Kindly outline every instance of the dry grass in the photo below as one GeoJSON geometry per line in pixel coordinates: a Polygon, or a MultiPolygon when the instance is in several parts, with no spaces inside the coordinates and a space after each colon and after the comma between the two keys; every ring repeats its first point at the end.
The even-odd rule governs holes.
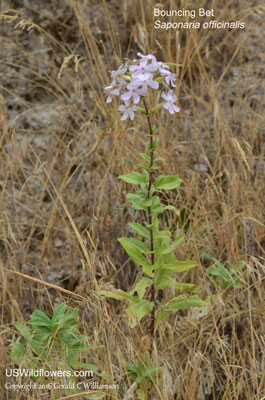
{"type": "MultiPolygon", "coordinates": [[[[109,82],[109,71],[119,66],[124,57],[133,57],[137,51],[145,52],[156,51],[157,58],[171,63],[178,75],[177,91],[181,108],[180,115],[170,118],[162,111],[154,122],[158,127],[160,139],[160,156],[165,158],[164,173],[179,173],[183,180],[182,188],[165,199],[182,210],[182,219],[174,219],[173,215],[163,222],[173,229],[186,232],[186,239],[179,256],[201,260],[200,266],[191,273],[183,276],[183,281],[189,279],[200,285],[200,296],[212,298],[204,309],[180,313],[158,329],[153,363],[164,367],[150,393],[151,399],[204,400],[216,399],[235,400],[265,400],[264,315],[264,231],[265,124],[264,111],[264,7],[252,0],[239,2],[210,0],[200,2],[200,6],[216,10],[215,19],[228,21],[239,19],[247,24],[245,30],[183,30],[178,33],[153,30],[153,8],[156,2],[151,0],[101,2],[90,0],[9,2],[2,0],[0,6],[5,15],[1,20],[0,93],[0,188],[1,303],[0,368],[12,367],[9,344],[19,337],[12,321],[27,321],[33,309],[41,309],[50,315],[56,304],[63,298],[72,306],[79,306],[83,329],[95,345],[104,344],[104,348],[92,352],[86,357],[112,376],[112,383],[120,384],[120,389],[109,393],[110,399],[123,399],[132,383],[126,372],[125,360],[134,361],[148,346],[145,327],[132,331],[128,328],[122,306],[97,297],[97,289],[109,285],[129,288],[140,271],[130,263],[115,238],[129,234],[127,221],[141,221],[142,215],[131,211],[125,203],[125,192],[130,189],[118,180],[117,175],[130,171],[138,161],[137,154],[145,144],[146,121],[140,116],[132,125],[122,123],[115,103],[107,106],[102,90],[109,82]],[[210,263],[200,258],[202,254],[215,255],[227,268],[240,260],[245,260],[246,267],[241,277],[242,289],[215,289],[204,271],[210,263]],[[71,291],[72,295],[60,291],[56,286],[71,291]],[[43,285],[35,279],[48,283],[43,285]]],[[[27,394],[5,391],[1,399],[48,399],[50,395],[41,391],[27,394]]],[[[173,1],[164,1],[164,8],[174,8],[173,1]]],[[[178,8],[187,8],[187,2],[181,0],[178,8]]]]}

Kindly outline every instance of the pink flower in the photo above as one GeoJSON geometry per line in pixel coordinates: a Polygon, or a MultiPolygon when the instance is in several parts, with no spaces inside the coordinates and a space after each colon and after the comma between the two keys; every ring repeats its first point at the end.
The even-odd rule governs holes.
{"type": "Polygon", "coordinates": [[[151,55],[144,56],[140,53],[138,53],[142,58],[139,63],[140,64],[134,64],[129,67],[130,71],[136,71],[132,74],[132,78],[136,78],[136,80],[139,76],[140,75],[144,73],[149,73],[150,80],[153,75],[151,74],[157,70],[157,62],[155,56],[151,55]],[[149,62],[150,60],[151,62],[151,63],[149,62]]]}
{"type": "Polygon", "coordinates": [[[139,52],[136,54],[143,59],[140,61],[147,63],[145,64],[149,63],[147,62],[151,60],[152,64],[157,64],[157,61],[155,56],[151,54],[147,55],[146,56],[139,52]]]}
{"type": "Polygon", "coordinates": [[[172,83],[176,80],[176,74],[170,73],[166,76],[165,80],[167,84],[171,84],[172,87],[176,87],[176,85],[172,83]]]}
{"type": "Polygon", "coordinates": [[[140,100],[140,95],[143,95],[143,93],[142,89],[138,89],[140,85],[135,85],[134,82],[132,82],[127,85],[127,87],[128,91],[123,93],[121,96],[121,99],[125,101],[130,99],[133,98],[133,102],[136,104],[138,104],[140,100]]]}
{"type": "Polygon", "coordinates": [[[129,117],[132,121],[134,118],[134,112],[138,110],[137,108],[138,107],[134,105],[130,106],[130,101],[126,101],[123,103],[125,103],[124,105],[120,105],[119,107],[119,111],[123,112],[123,114],[121,120],[125,120],[129,117]]]}
{"type": "Polygon", "coordinates": [[[165,80],[167,84],[171,84],[172,87],[176,87],[177,86],[173,83],[176,79],[176,74],[171,73],[168,69],[169,67],[165,64],[161,62],[158,62],[158,69],[161,76],[166,76],[165,80]]]}
{"type": "Polygon", "coordinates": [[[116,85],[118,80],[118,83],[123,84],[125,83],[125,80],[118,75],[124,75],[127,71],[128,67],[127,64],[123,65],[123,64],[117,69],[119,70],[115,70],[111,71],[111,76],[113,79],[111,83],[112,86],[116,85]]]}
{"type": "Polygon", "coordinates": [[[159,84],[158,82],[153,80],[153,75],[150,76],[148,72],[144,72],[146,73],[140,73],[137,75],[137,79],[134,80],[134,84],[137,85],[141,86],[141,88],[145,94],[143,95],[147,95],[148,87],[148,86],[154,89],[158,89],[159,88],[159,84]]]}
{"type": "Polygon", "coordinates": [[[164,75],[166,75],[170,73],[171,72],[167,70],[169,69],[168,65],[165,64],[161,62],[156,63],[158,64],[158,69],[159,73],[163,76],[164,75]]]}
{"type": "Polygon", "coordinates": [[[112,95],[119,96],[120,94],[120,88],[118,87],[109,86],[104,89],[104,92],[105,90],[108,94],[108,96],[106,102],[107,103],[113,102],[112,101],[112,95]]]}
{"type": "Polygon", "coordinates": [[[180,111],[180,108],[178,107],[174,104],[172,103],[176,102],[177,98],[173,93],[173,90],[169,90],[167,94],[164,92],[162,92],[162,96],[165,101],[166,99],[166,103],[162,106],[167,110],[172,114],[173,114],[180,111]]]}

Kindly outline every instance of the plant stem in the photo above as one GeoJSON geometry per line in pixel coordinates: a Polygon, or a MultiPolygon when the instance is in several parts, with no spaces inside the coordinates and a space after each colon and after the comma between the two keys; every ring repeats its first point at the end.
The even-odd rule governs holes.
{"type": "MultiPolygon", "coordinates": [[[[150,163],[149,178],[148,195],[148,199],[150,199],[150,192],[153,181],[153,171],[152,169],[154,156],[153,143],[153,134],[150,117],[149,111],[146,103],[144,99],[143,101],[147,118],[149,130],[150,144],[150,163]]],[[[154,339],[155,321],[155,291],[154,282],[151,287],[151,300],[154,304],[153,310],[152,310],[151,314],[150,333],[151,343],[153,344],[154,339]]],[[[151,227],[150,232],[150,240],[151,260],[151,264],[154,265],[155,264],[154,249],[153,229],[152,224],[153,223],[152,218],[151,207],[148,207],[148,214],[147,212],[148,223],[151,227]]]]}

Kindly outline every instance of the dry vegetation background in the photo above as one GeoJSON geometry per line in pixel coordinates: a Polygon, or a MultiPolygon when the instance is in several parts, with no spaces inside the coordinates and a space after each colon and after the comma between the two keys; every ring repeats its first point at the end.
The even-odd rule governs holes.
{"type": "MultiPolygon", "coordinates": [[[[97,296],[97,289],[112,286],[128,289],[140,272],[128,259],[115,238],[132,234],[126,225],[130,221],[141,221],[142,215],[131,211],[125,200],[125,192],[131,190],[116,177],[133,169],[146,142],[146,121],[139,115],[133,123],[121,123],[116,104],[106,105],[103,89],[110,81],[109,72],[120,65],[124,57],[133,58],[138,50],[144,53],[154,51],[159,60],[170,62],[178,75],[177,91],[181,112],[173,117],[162,111],[155,119],[160,137],[160,156],[166,159],[161,173],[178,174],[184,179],[180,189],[172,193],[165,200],[181,209],[181,218],[169,214],[165,223],[173,230],[186,233],[186,238],[179,252],[179,258],[195,258],[201,265],[181,278],[198,284],[200,297],[212,299],[204,308],[180,312],[157,330],[155,364],[165,367],[153,386],[150,399],[205,400],[217,399],[234,400],[265,400],[264,263],[265,123],[264,10],[263,1],[247,0],[238,1],[220,0],[200,1],[200,7],[215,9],[215,19],[227,21],[240,20],[247,24],[244,30],[205,30],[157,31],[153,29],[153,9],[156,2],[151,0],[115,0],[109,1],[74,0],[1,0],[0,53],[0,279],[1,301],[0,369],[12,367],[9,344],[20,337],[12,321],[26,322],[35,308],[50,314],[62,298],[72,307],[79,306],[83,332],[92,336],[91,343],[105,347],[87,354],[87,362],[93,362],[113,377],[111,383],[120,384],[120,389],[109,393],[110,399],[126,399],[132,382],[125,369],[125,360],[132,361],[144,350],[143,331],[128,329],[122,306],[97,296]],[[204,254],[218,258],[228,269],[242,259],[246,264],[240,276],[242,288],[217,289],[210,281],[205,270],[211,263],[204,254]],[[69,295],[50,285],[55,285],[75,293],[69,295]],[[38,283],[29,278],[37,278],[49,285],[38,283]]],[[[5,391],[0,399],[49,399],[49,393],[36,392],[27,394],[5,391]]],[[[188,1],[163,1],[164,8],[187,8],[188,1]]]]}

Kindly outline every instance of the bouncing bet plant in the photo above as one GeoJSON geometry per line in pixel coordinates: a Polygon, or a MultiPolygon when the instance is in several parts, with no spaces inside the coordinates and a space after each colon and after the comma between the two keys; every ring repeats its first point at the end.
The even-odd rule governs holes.
{"type": "Polygon", "coordinates": [[[128,194],[127,198],[133,209],[143,211],[146,216],[144,225],[134,222],[128,224],[143,240],[132,237],[123,237],[118,239],[121,244],[133,262],[142,267],[142,277],[129,292],[121,290],[111,291],[101,291],[102,295],[119,300],[125,300],[129,302],[127,310],[131,328],[135,327],[145,316],[150,315],[150,331],[151,343],[153,342],[155,330],[159,322],[167,319],[170,313],[187,307],[200,306],[205,303],[196,295],[187,294],[196,289],[196,285],[179,283],[174,278],[175,273],[180,273],[188,270],[198,265],[194,260],[178,261],[175,256],[174,251],[184,238],[182,233],[172,242],[171,233],[168,229],[160,230],[158,216],[168,210],[178,211],[172,205],[162,206],[159,196],[165,191],[175,189],[183,182],[178,175],[161,175],[155,178],[155,171],[159,169],[158,162],[164,159],[153,157],[158,145],[159,138],[155,136],[155,128],[151,123],[151,116],[163,107],[173,115],[181,110],[174,104],[177,99],[172,89],[162,93],[162,102],[150,110],[147,101],[147,96],[150,89],[158,90],[161,83],[175,87],[176,75],[170,72],[168,65],[157,61],[153,54],[145,55],[138,53],[139,58],[132,61],[128,60],[115,71],[111,71],[112,80],[111,85],[104,89],[108,96],[106,102],[111,103],[113,96],[118,96],[125,102],[118,107],[122,114],[121,120],[133,120],[135,112],[139,111],[145,115],[147,120],[149,133],[149,140],[144,153],[140,153],[140,157],[145,161],[137,165],[142,169],[142,173],[135,171],[118,177],[124,181],[138,186],[138,190],[132,194],[128,194]],[[182,293],[165,302],[157,302],[158,292],[163,291],[167,288],[171,288],[182,293]]]}

